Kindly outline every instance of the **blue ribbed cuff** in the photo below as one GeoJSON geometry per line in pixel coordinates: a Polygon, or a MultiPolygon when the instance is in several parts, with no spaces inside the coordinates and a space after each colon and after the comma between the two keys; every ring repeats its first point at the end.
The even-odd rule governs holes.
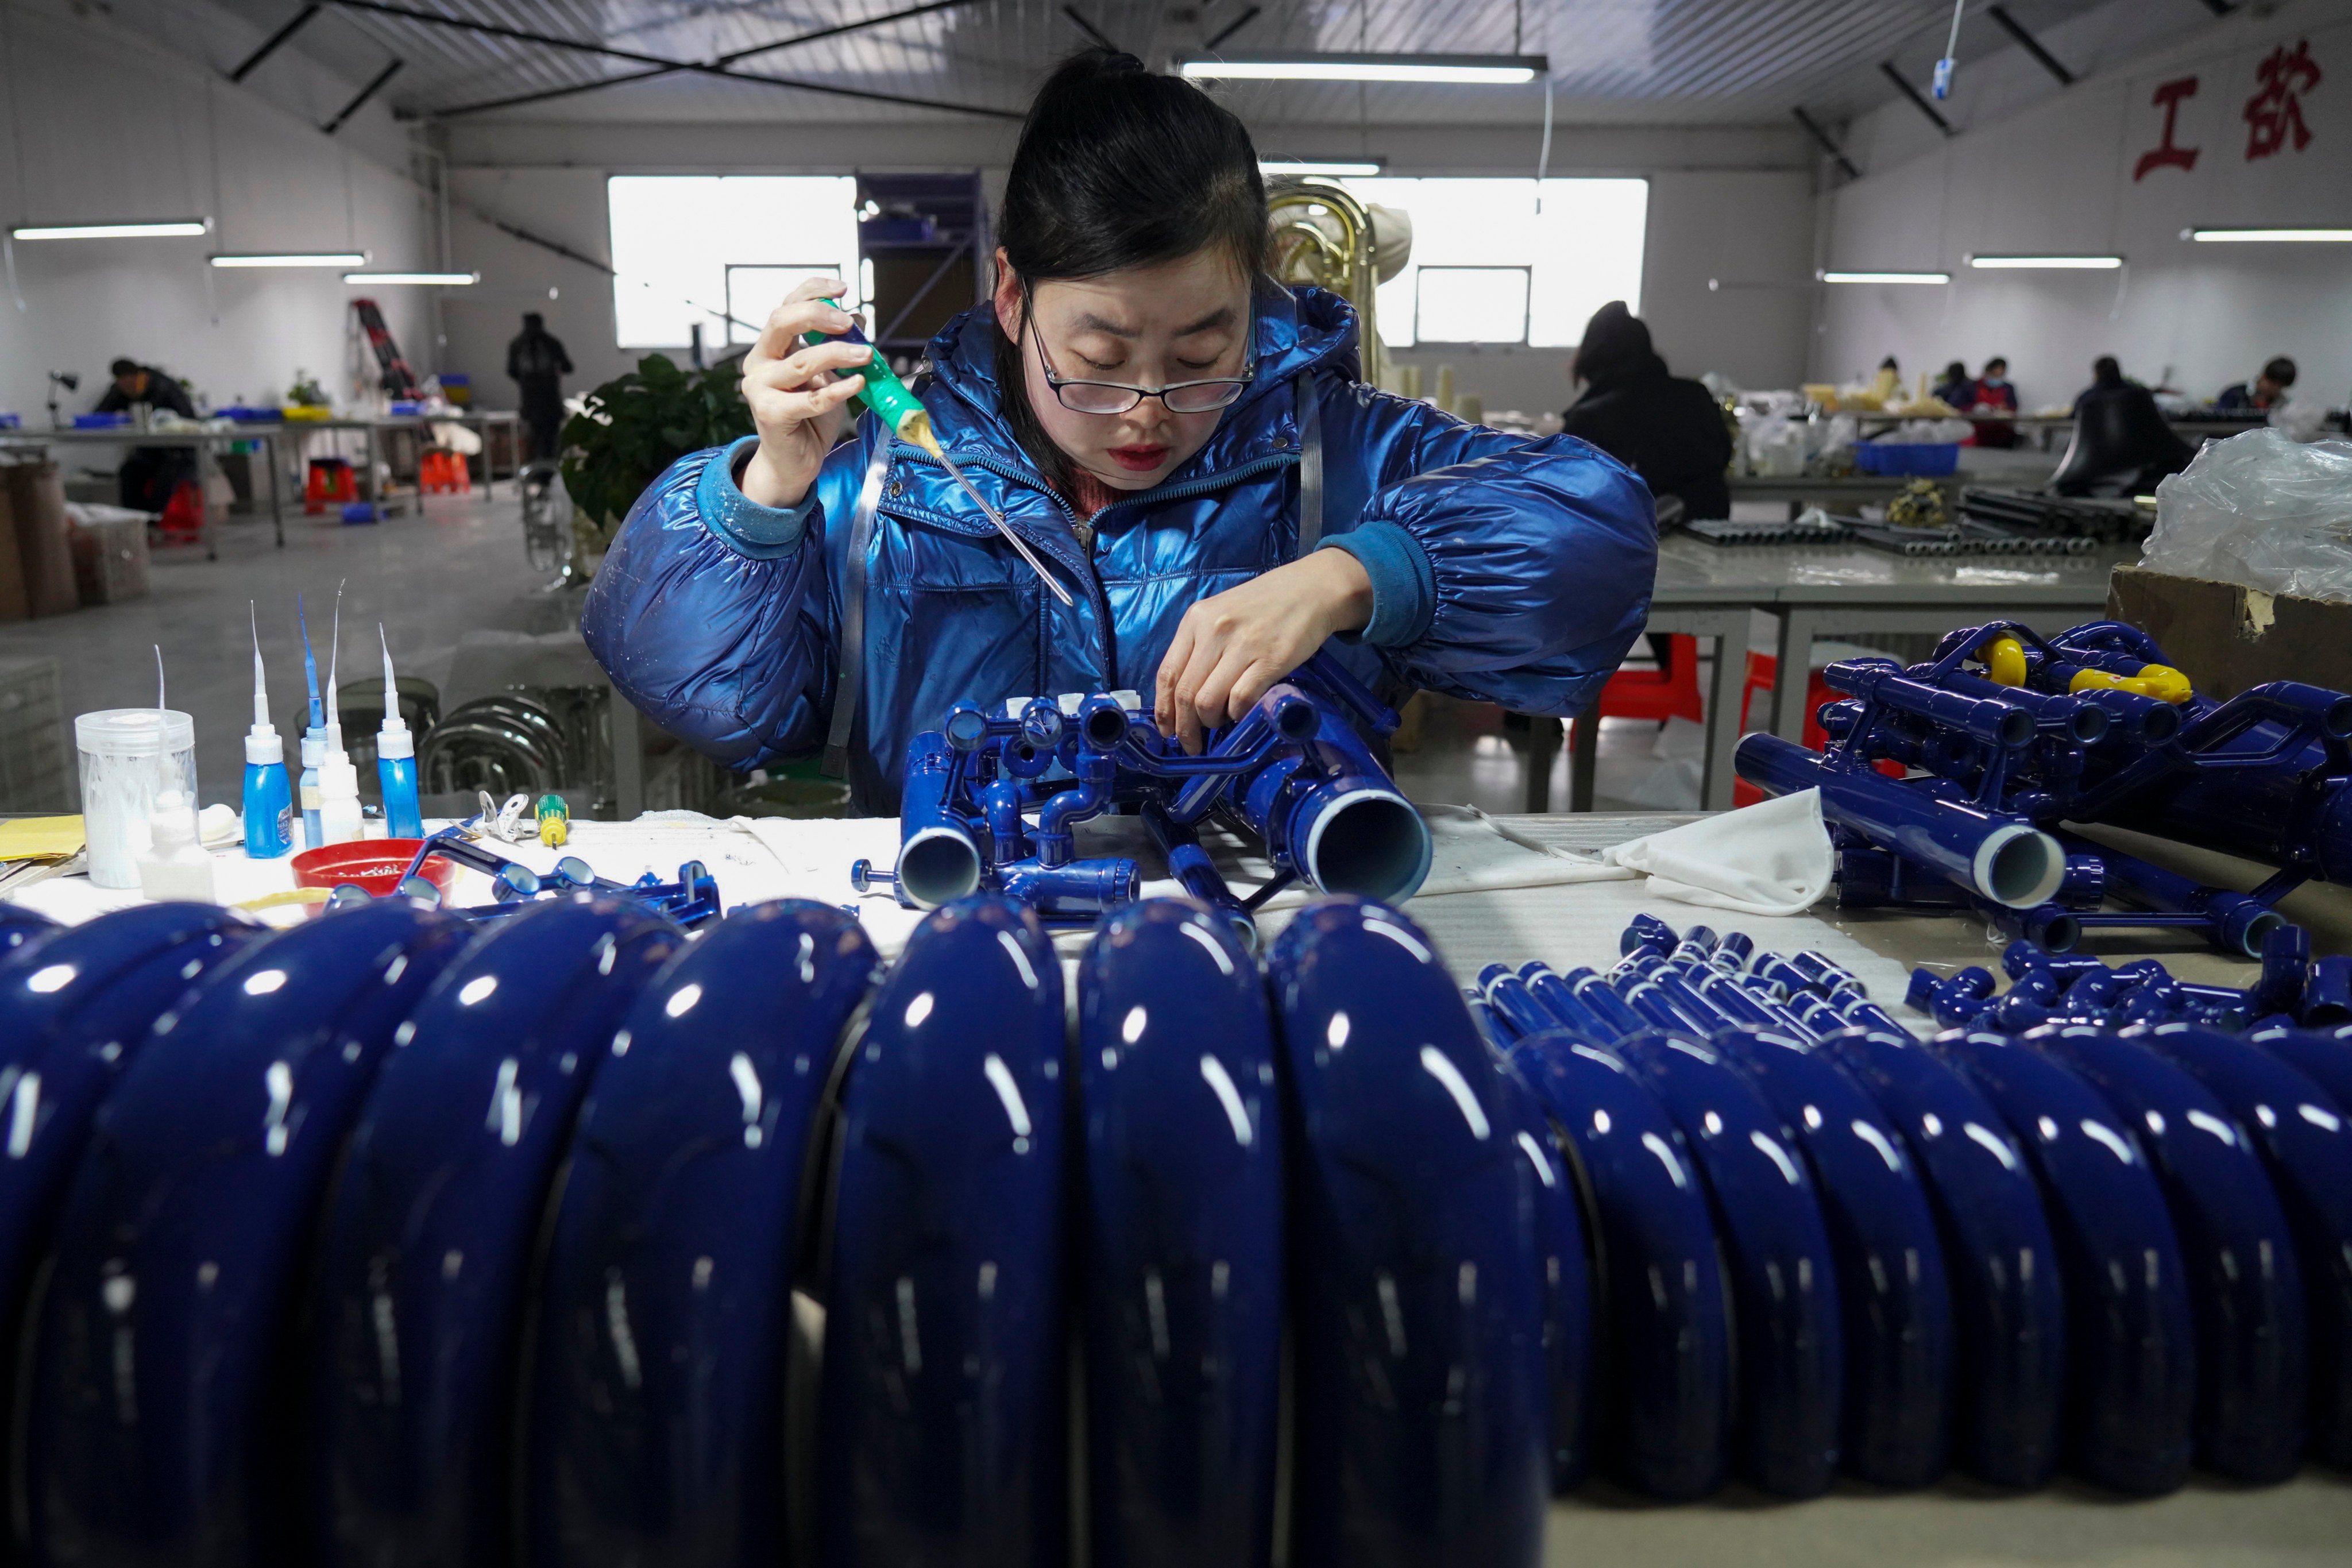
{"type": "Polygon", "coordinates": [[[1360,641],[1384,647],[1405,647],[1424,636],[1433,618],[1436,598],[1433,573],[1425,550],[1405,527],[1389,521],[1369,521],[1348,532],[1323,539],[1320,548],[1339,548],[1356,558],[1370,578],[1373,598],[1372,618],[1358,634],[1343,634],[1342,640],[1360,641]]]}
{"type": "Polygon", "coordinates": [[[742,437],[719,452],[704,468],[697,482],[696,494],[698,513],[703,523],[741,554],[751,559],[768,560],[782,557],[796,549],[820,505],[814,488],[797,507],[777,509],[752,502],[740,489],[736,474],[758,442],[757,435],[742,437]]]}

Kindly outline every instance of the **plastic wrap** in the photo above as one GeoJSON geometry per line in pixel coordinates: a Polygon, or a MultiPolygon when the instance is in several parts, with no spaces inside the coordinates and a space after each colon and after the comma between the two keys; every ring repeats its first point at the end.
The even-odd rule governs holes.
{"type": "Polygon", "coordinates": [[[2185,471],[2164,479],[2158,488],[2158,520],[2145,547],[2142,566],[2173,574],[2236,583],[2269,593],[2352,601],[2352,442],[2333,439],[2302,444],[2279,428],[2264,428],[2206,444],[2185,471]]]}

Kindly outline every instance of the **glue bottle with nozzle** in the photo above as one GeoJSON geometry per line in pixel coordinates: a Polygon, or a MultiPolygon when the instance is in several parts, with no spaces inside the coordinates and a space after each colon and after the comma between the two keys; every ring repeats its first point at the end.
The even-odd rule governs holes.
{"type": "Polygon", "coordinates": [[[319,767],[320,844],[329,845],[357,841],[362,835],[356,771],[344,748],[339,712],[336,677],[339,667],[340,591],[339,601],[331,644],[331,664],[326,696],[325,747],[319,767]]]}
{"type": "Polygon", "coordinates": [[[256,616],[253,621],[254,650],[254,723],[244,742],[247,761],[243,794],[243,818],[247,852],[249,858],[275,858],[289,853],[291,805],[282,741],[269,721],[256,616]]]}
{"type": "Polygon", "coordinates": [[[377,742],[377,764],[388,837],[420,838],[424,836],[415,770],[414,739],[400,710],[395,676],[382,623],[378,625],[383,664],[383,716],[377,742]]]}
{"type": "Polygon", "coordinates": [[[298,789],[305,849],[324,845],[320,819],[320,768],[325,754],[324,714],[312,646],[307,633],[307,615],[300,596],[298,593],[298,617],[301,629],[308,694],[308,723],[299,743],[300,773],[298,789]]]}

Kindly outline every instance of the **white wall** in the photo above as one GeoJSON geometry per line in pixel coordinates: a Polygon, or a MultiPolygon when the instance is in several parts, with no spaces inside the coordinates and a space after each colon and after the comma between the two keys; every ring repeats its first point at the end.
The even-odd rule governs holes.
{"type": "MultiPolygon", "coordinates": [[[[78,371],[84,379],[70,408],[87,408],[103,388],[109,361],[123,355],[164,367],[220,404],[283,391],[300,366],[342,395],[352,289],[332,271],[221,270],[205,264],[209,252],[361,248],[382,267],[429,263],[433,216],[424,191],[362,150],[383,145],[387,121],[376,109],[373,138],[324,137],[306,113],[253,88],[227,84],[217,64],[83,10],[15,2],[0,8],[0,221],[9,225],[210,216],[215,231],[203,238],[16,242],[14,298],[0,286],[0,409],[44,421],[47,370],[78,371]]],[[[436,368],[423,291],[394,289],[378,295],[410,364],[421,374],[436,368]]],[[[174,13],[185,27],[218,21],[211,36],[225,55],[249,49],[252,29],[191,0],[174,13]]],[[[340,106],[355,89],[317,82],[315,97],[340,106]]]]}
{"type": "MultiPolygon", "coordinates": [[[[581,370],[567,390],[583,390],[626,367],[637,356],[614,349],[609,279],[591,268],[499,233],[479,217],[492,216],[600,260],[609,259],[604,184],[610,173],[789,173],[981,166],[991,202],[998,200],[1013,142],[1010,129],[988,124],[948,132],[915,125],[888,128],[888,136],[844,138],[821,128],[459,121],[447,128],[458,265],[483,272],[483,284],[446,301],[449,367],[470,372],[490,402],[511,401],[502,354],[521,310],[541,309],[581,370]]],[[[1555,136],[1552,174],[1643,174],[1652,180],[1643,304],[1663,353],[1678,374],[1717,369],[1744,385],[1790,385],[1799,379],[1806,357],[1813,230],[1809,145],[1794,129],[1568,127],[1555,136]],[[1710,278],[1763,286],[1710,291],[1710,278]]],[[[1438,362],[1454,363],[1460,391],[1480,393],[1488,409],[1557,410],[1570,401],[1566,349],[1402,350],[1400,362],[1424,363],[1431,391],[1438,362]]],[[[1368,134],[1398,174],[1533,174],[1535,135],[1495,127],[1374,127],[1368,134]]],[[[1293,156],[1339,155],[1356,150],[1357,128],[1286,128],[1278,151],[1293,156]]]]}
{"type": "MultiPolygon", "coordinates": [[[[2026,406],[2065,403],[2089,381],[2092,359],[2112,352],[2134,377],[2209,397],[2281,352],[2298,359],[2301,394],[2343,406],[2352,381],[2352,247],[2195,245],[2179,237],[2188,226],[2352,226],[2352,5],[2344,0],[2292,0],[2257,17],[2252,7],[2173,44],[1895,163],[1827,196],[1825,267],[1950,270],[1949,288],[1845,286],[1826,289],[1811,367],[1816,378],[1845,380],[1894,353],[1909,377],[1958,357],[1976,369],[1989,353],[2006,354],[2026,406]],[[2257,91],[2257,67],[2277,48],[2305,41],[2324,79],[2300,100],[2310,143],[2250,161],[2245,106],[2257,91]],[[2119,253],[2128,260],[2125,273],[1971,273],[1965,253],[2119,253]],[[2181,104],[2175,142],[2200,152],[2193,170],[2162,167],[2133,178],[2140,154],[2159,143],[2163,113],[2150,102],[2158,84],[2193,74],[2199,90],[2181,104]]],[[[1882,147],[1910,132],[1895,129],[1916,110],[1896,103],[1859,127],[1857,144],[1882,147]]]]}

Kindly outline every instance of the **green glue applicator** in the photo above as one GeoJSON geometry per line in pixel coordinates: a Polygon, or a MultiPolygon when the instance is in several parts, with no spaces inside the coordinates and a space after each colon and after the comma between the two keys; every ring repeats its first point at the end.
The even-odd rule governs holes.
{"type": "MultiPolygon", "coordinates": [[[[1071,596],[1031,548],[981,494],[946,452],[934,431],[926,407],[892,369],[878,350],[871,351],[868,363],[838,374],[859,374],[864,381],[856,397],[877,415],[898,437],[919,447],[940,462],[992,523],[1037,574],[1049,591],[1066,606],[1074,604],[1071,596]]],[[[864,345],[869,342],[854,324],[838,338],[864,345]]],[[[803,342],[814,347],[835,340],[814,331],[803,333],[803,342]]]]}

